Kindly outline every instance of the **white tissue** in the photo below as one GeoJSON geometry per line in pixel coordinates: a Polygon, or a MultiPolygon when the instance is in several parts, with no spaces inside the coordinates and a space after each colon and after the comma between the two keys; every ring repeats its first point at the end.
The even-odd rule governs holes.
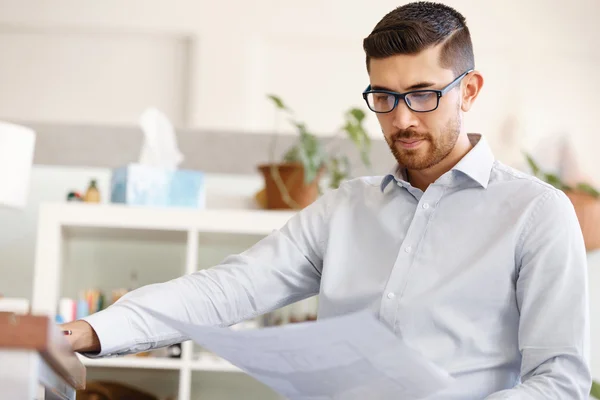
{"type": "Polygon", "coordinates": [[[161,112],[154,108],[149,108],[140,116],[140,125],[144,135],[144,139],[139,159],[139,163],[143,165],[167,168],[168,169],[176,169],[183,160],[183,154],[179,151],[175,132],[171,123],[167,117],[161,112]]]}
{"type": "Polygon", "coordinates": [[[30,183],[30,179],[36,138],[35,132],[29,128],[4,122],[0,122],[0,206],[7,206],[13,208],[23,208],[26,206],[30,183]]]}

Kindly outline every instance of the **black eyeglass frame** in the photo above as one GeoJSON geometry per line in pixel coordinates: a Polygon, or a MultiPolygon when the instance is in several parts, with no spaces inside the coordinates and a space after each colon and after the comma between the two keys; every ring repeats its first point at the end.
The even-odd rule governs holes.
{"type": "Polygon", "coordinates": [[[466,75],[467,75],[474,70],[470,69],[461,74],[445,87],[439,90],[431,89],[423,89],[411,91],[404,93],[400,93],[392,91],[382,90],[371,90],[371,84],[366,88],[362,95],[369,109],[374,112],[380,114],[384,114],[389,113],[395,110],[401,98],[412,112],[423,113],[435,111],[439,106],[441,97],[456,86],[466,75]],[[425,92],[432,92],[436,94],[436,100],[437,100],[435,108],[425,111],[414,110],[409,104],[406,99],[406,96],[415,93],[422,93],[425,92]],[[393,95],[395,99],[393,107],[388,111],[377,111],[372,109],[368,100],[368,94],[379,93],[393,95]]]}

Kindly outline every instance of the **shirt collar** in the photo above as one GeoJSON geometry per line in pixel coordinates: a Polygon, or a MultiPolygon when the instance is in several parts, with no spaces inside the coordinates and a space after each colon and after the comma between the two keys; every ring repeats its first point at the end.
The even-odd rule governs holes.
{"type": "Polygon", "coordinates": [[[468,134],[469,139],[473,147],[454,167],[453,170],[460,171],[478,183],[484,188],[487,188],[489,181],[491,172],[495,159],[490,147],[484,137],[479,134],[468,134]]]}
{"type": "Polygon", "coordinates": [[[390,182],[394,181],[397,183],[407,183],[408,185],[407,178],[406,170],[402,165],[397,164],[388,174],[384,176],[380,186],[381,191],[383,192],[390,182]]]}
{"type": "MultiPolygon", "coordinates": [[[[494,161],[494,156],[487,142],[483,136],[479,134],[468,134],[469,139],[473,147],[452,169],[463,173],[484,188],[487,188],[494,161]]],[[[384,176],[380,186],[382,193],[391,181],[402,182],[406,182],[406,169],[398,163],[391,172],[384,176]]]]}

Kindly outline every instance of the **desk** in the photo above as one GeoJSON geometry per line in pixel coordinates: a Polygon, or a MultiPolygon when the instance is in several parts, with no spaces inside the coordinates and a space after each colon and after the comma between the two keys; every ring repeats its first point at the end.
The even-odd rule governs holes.
{"type": "Polygon", "coordinates": [[[22,315],[0,312],[0,399],[39,400],[68,400],[75,399],[76,390],[85,388],[86,374],[85,368],[73,352],[62,333],[50,318],[44,316],[22,315]]]}

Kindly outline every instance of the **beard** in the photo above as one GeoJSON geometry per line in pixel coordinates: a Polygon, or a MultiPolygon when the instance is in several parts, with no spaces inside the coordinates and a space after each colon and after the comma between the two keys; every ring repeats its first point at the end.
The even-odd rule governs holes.
{"type": "Polygon", "coordinates": [[[449,121],[435,136],[428,132],[424,133],[418,133],[410,129],[397,131],[393,135],[385,137],[390,149],[396,160],[401,166],[411,170],[422,170],[427,169],[439,163],[449,155],[455,146],[461,131],[461,125],[460,116],[458,115],[449,121]],[[421,140],[425,141],[417,149],[409,149],[399,148],[395,142],[400,139],[421,140]]]}

